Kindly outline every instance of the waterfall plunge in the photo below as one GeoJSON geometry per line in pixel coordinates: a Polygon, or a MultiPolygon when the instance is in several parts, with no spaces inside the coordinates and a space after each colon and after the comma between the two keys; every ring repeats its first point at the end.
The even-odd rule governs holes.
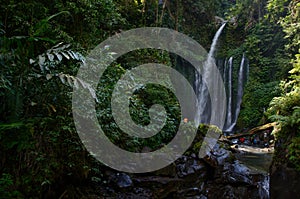
{"type": "Polygon", "coordinates": [[[211,65],[214,64],[215,60],[213,56],[216,49],[216,46],[219,38],[226,24],[225,22],[219,29],[214,36],[212,44],[203,68],[202,74],[202,78],[196,71],[196,83],[195,81],[196,87],[196,93],[198,97],[198,101],[197,108],[198,113],[196,119],[196,123],[201,122],[199,123],[204,123],[206,124],[210,122],[211,110],[210,108],[209,97],[208,89],[205,83],[206,82],[208,82],[208,79],[214,78],[212,73],[210,71],[211,65]]]}
{"type": "Polygon", "coordinates": [[[234,105],[232,100],[233,98],[232,85],[233,79],[232,81],[232,76],[233,62],[232,57],[229,59],[228,64],[228,98],[227,111],[226,124],[223,129],[223,131],[230,132],[233,130],[237,122],[240,111],[241,103],[242,103],[243,93],[246,80],[247,81],[249,70],[249,65],[246,61],[245,55],[244,53],[240,64],[238,75],[237,90],[236,98],[235,103],[234,105]]]}
{"type": "Polygon", "coordinates": [[[202,78],[196,71],[196,83],[195,81],[196,92],[198,99],[197,109],[196,124],[200,122],[200,123],[204,123],[206,124],[210,123],[211,111],[210,104],[210,100],[209,96],[208,89],[205,83],[209,81],[209,79],[218,79],[214,77],[210,70],[212,64],[214,64],[215,60],[213,56],[214,56],[214,52],[216,51],[216,46],[219,38],[226,24],[225,22],[218,30],[215,35],[206,61],[205,62],[202,73],[202,78]]]}
{"type": "MultiPolygon", "coordinates": [[[[228,94],[227,113],[226,123],[225,124],[224,129],[227,130],[226,128],[227,128],[232,125],[232,73],[233,61],[233,57],[230,57],[228,61],[228,78],[228,94]]],[[[224,72],[226,70],[225,68],[224,72]]],[[[225,66],[226,68],[226,65],[225,66]]]]}
{"type": "MultiPolygon", "coordinates": [[[[240,66],[239,71],[238,78],[237,93],[235,103],[234,105],[233,100],[233,88],[232,84],[233,80],[232,76],[233,66],[233,57],[230,57],[228,61],[224,64],[223,73],[223,77],[224,83],[227,83],[227,100],[228,98],[227,104],[226,121],[222,131],[231,132],[236,125],[242,101],[243,93],[244,86],[248,76],[249,66],[246,62],[245,54],[243,55],[240,66]]],[[[225,22],[218,30],[215,35],[209,52],[208,57],[205,63],[205,67],[203,69],[202,76],[196,72],[195,77],[196,81],[195,82],[196,93],[198,97],[197,111],[198,111],[196,118],[196,123],[203,123],[207,124],[210,123],[211,114],[210,99],[211,101],[208,91],[208,89],[205,83],[209,79],[214,79],[214,75],[210,73],[210,65],[215,63],[214,55],[216,48],[218,40],[226,24],[225,22]]],[[[220,82],[216,82],[216,90],[220,82]]]]}

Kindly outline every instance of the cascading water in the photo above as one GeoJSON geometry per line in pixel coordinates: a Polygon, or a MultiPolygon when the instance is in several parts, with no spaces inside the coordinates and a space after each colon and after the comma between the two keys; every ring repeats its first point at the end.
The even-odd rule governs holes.
{"type": "Polygon", "coordinates": [[[226,76],[227,78],[226,73],[228,69],[227,60],[225,59],[223,73],[223,81],[226,82],[227,81],[226,78],[226,76]]]}
{"type": "Polygon", "coordinates": [[[198,112],[196,118],[196,124],[200,122],[201,123],[209,123],[210,119],[211,112],[210,109],[210,100],[207,86],[205,85],[205,81],[206,83],[208,79],[214,79],[213,75],[215,75],[210,72],[210,65],[214,63],[215,61],[213,56],[216,49],[217,43],[220,36],[226,24],[227,23],[223,23],[221,27],[219,28],[214,37],[213,40],[207,59],[205,62],[202,73],[202,78],[196,71],[196,78],[195,76],[196,81],[195,84],[197,97],[199,102],[197,105],[197,110],[198,112]]]}
{"type": "Polygon", "coordinates": [[[232,125],[232,73],[233,61],[233,57],[230,57],[228,61],[228,78],[225,79],[228,79],[228,96],[227,111],[227,115],[226,122],[224,128],[225,130],[232,125]]]}
{"type": "Polygon", "coordinates": [[[226,24],[227,23],[223,23],[222,25],[218,30],[215,35],[213,39],[213,42],[210,49],[208,56],[208,60],[213,60],[213,56],[216,49],[216,46],[219,38],[226,24]]]}
{"type": "Polygon", "coordinates": [[[226,124],[223,129],[223,130],[227,132],[231,132],[235,126],[236,125],[241,106],[244,88],[245,83],[247,79],[249,71],[249,66],[246,62],[245,54],[244,53],[240,64],[240,66],[238,76],[237,94],[236,97],[236,103],[234,107],[235,109],[233,112],[232,107],[233,107],[232,100],[232,94],[233,96],[232,89],[232,72],[233,64],[232,57],[229,61],[228,84],[228,98],[227,113],[226,124]],[[233,113],[234,115],[231,114],[233,113]]]}
{"type": "MultiPolygon", "coordinates": [[[[210,98],[209,94],[208,89],[205,83],[210,79],[217,79],[213,75],[210,70],[210,65],[215,63],[214,54],[216,50],[218,40],[226,24],[226,22],[220,26],[214,37],[207,59],[204,64],[202,75],[196,72],[195,75],[195,85],[196,93],[198,98],[197,109],[198,112],[195,118],[195,124],[202,123],[206,124],[210,123],[211,110],[210,103],[210,98]]],[[[233,86],[232,84],[233,80],[232,76],[233,68],[233,57],[229,58],[227,63],[224,64],[223,73],[223,81],[227,83],[228,96],[226,117],[226,121],[222,130],[226,132],[231,132],[235,126],[237,122],[238,117],[242,100],[244,85],[247,78],[249,67],[246,61],[245,55],[243,55],[239,70],[236,100],[233,102],[233,86]]],[[[220,82],[216,82],[216,90],[220,82]]]]}

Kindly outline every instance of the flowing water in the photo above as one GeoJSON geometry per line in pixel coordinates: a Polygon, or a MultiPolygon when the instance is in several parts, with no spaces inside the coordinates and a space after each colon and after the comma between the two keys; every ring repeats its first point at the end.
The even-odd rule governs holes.
{"type": "Polygon", "coordinates": [[[260,189],[259,190],[261,198],[269,198],[269,187],[270,181],[269,172],[269,168],[271,164],[273,156],[273,153],[274,149],[272,148],[259,148],[250,146],[240,145],[238,149],[242,153],[238,153],[236,156],[239,161],[245,165],[250,169],[252,174],[257,174],[264,177],[258,179],[257,183],[260,189]]]}
{"type": "Polygon", "coordinates": [[[249,69],[247,68],[249,67],[248,64],[245,64],[245,54],[243,54],[243,55],[240,66],[238,78],[238,89],[236,98],[236,106],[235,111],[234,120],[232,124],[227,131],[232,131],[234,127],[236,124],[240,110],[241,105],[242,101],[243,93],[244,89],[244,85],[246,81],[245,79],[247,78],[247,73],[249,69]]]}
{"type": "MultiPolygon", "coordinates": [[[[196,71],[195,76],[196,81],[195,83],[196,91],[199,103],[197,105],[197,110],[198,112],[196,118],[196,124],[200,122],[200,123],[204,123],[206,124],[210,123],[211,112],[210,103],[210,99],[208,89],[205,83],[206,82],[210,80],[214,80],[219,79],[213,76],[218,74],[214,74],[209,70],[211,69],[210,65],[215,63],[214,56],[214,54],[216,50],[218,40],[226,24],[225,22],[218,30],[215,35],[206,61],[204,65],[203,70],[202,76],[200,76],[196,71]]],[[[214,85],[218,86],[219,81],[214,85]]],[[[215,88],[216,91],[220,88],[215,88]]]]}
{"type": "Polygon", "coordinates": [[[226,121],[224,126],[223,131],[228,132],[232,132],[237,122],[240,111],[243,95],[245,84],[248,78],[249,68],[249,64],[248,64],[244,53],[243,55],[240,64],[238,73],[237,88],[237,94],[233,93],[233,81],[234,81],[232,77],[233,69],[233,57],[230,57],[228,61],[224,67],[226,71],[228,72],[225,73],[227,76],[223,79],[228,80],[224,82],[227,84],[227,112],[226,121]],[[226,70],[226,66],[228,69],[226,70]]]}
{"type": "MultiPolygon", "coordinates": [[[[249,65],[244,54],[243,54],[238,71],[237,80],[234,81],[232,75],[234,67],[233,57],[230,57],[223,66],[223,82],[219,82],[210,69],[212,64],[215,64],[214,54],[216,50],[218,40],[226,24],[225,22],[218,30],[215,35],[206,61],[203,68],[202,74],[195,72],[195,86],[198,99],[197,110],[198,112],[196,116],[195,123],[207,123],[215,124],[210,121],[212,114],[211,100],[219,100],[217,99],[211,99],[206,84],[209,81],[214,80],[214,90],[218,91],[220,83],[224,83],[227,90],[227,107],[225,115],[226,117],[225,124],[222,131],[228,132],[232,132],[237,122],[243,95],[244,87],[248,77],[249,71],[249,65]],[[237,81],[236,92],[233,92],[233,82],[237,81]]],[[[253,176],[257,176],[256,180],[259,191],[260,198],[269,198],[269,176],[268,172],[272,159],[272,151],[268,151],[268,149],[261,149],[248,146],[243,146],[238,149],[243,152],[237,154],[237,158],[241,163],[245,165],[250,169],[253,176]]]]}
{"type": "MultiPolygon", "coordinates": [[[[232,132],[237,122],[238,117],[242,100],[244,87],[247,80],[248,73],[249,69],[249,64],[247,63],[245,55],[243,55],[241,61],[238,74],[237,87],[237,92],[233,94],[233,75],[232,77],[233,69],[233,57],[230,57],[223,67],[223,82],[213,82],[214,88],[211,90],[218,91],[221,89],[220,84],[224,83],[227,87],[227,104],[225,116],[226,120],[222,131],[228,132],[232,132]]],[[[198,100],[197,107],[197,114],[195,118],[195,123],[198,124],[198,123],[213,124],[210,120],[213,113],[212,114],[211,100],[223,100],[221,99],[211,99],[206,83],[213,80],[217,81],[219,79],[214,75],[218,75],[211,71],[211,65],[215,63],[214,55],[217,49],[217,44],[220,36],[226,24],[225,22],[218,30],[215,35],[206,61],[203,68],[202,74],[195,72],[195,87],[198,100]]]]}
{"type": "Polygon", "coordinates": [[[227,128],[231,126],[232,120],[232,71],[233,61],[233,57],[230,57],[228,61],[228,79],[228,94],[227,113],[227,117],[226,122],[224,128],[225,130],[229,130],[227,128]]]}
{"type": "Polygon", "coordinates": [[[238,149],[238,150],[242,152],[236,155],[238,159],[249,167],[253,172],[264,173],[268,173],[269,171],[269,167],[271,163],[273,155],[273,149],[271,148],[259,148],[250,146],[240,145],[238,149]]]}

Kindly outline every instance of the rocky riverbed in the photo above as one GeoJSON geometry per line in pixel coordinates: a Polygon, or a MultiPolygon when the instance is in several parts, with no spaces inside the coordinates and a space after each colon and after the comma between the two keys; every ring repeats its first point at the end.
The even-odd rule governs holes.
{"type": "Polygon", "coordinates": [[[188,155],[184,155],[175,162],[167,167],[152,173],[140,174],[132,174],[120,173],[113,170],[107,170],[103,177],[105,183],[95,185],[94,194],[90,198],[155,198],[197,198],[201,199],[228,198],[232,199],[235,198],[252,198],[250,199],[258,198],[265,199],[269,198],[269,177],[267,173],[248,165],[241,157],[245,152],[242,150],[233,149],[225,143],[219,142],[212,150],[209,155],[202,159],[198,158],[197,154],[193,153],[188,155]]]}

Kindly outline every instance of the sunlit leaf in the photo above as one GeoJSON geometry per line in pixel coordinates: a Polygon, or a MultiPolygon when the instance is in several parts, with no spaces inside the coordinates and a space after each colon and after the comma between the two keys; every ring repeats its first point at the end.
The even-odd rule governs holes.
{"type": "Polygon", "coordinates": [[[62,53],[62,56],[63,54],[65,58],[66,57],[68,59],[70,59],[69,55],[64,52],[60,52],[62,53]]]}
{"type": "Polygon", "coordinates": [[[71,76],[67,75],[69,76],[66,75],[67,83],[68,81],[69,86],[73,87],[72,79],[71,76]]]}
{"type": "Polygon", "coordinates": [[[62,83],[65,84],[65,80],[64,76],[65,78],[64,74],[60,74],[58,75],[62,83]]]}
{"type": "Polygon", "coordinates": [[[54,55],[50,53],[47,53],[47,55],[50,62],[51,60],[51,63],[54,59],[54,55]]]}
{"type": "Polygon", "coordinates": [[[60,55],[60,54],[55,52],[55,54],[60,62],[61,60],[62,62],[62,55],[60,55]]]}
{"type": "Polygon", "coordinates": [[[52,49],[56,48],[62,44],[64,43],[62,42],[59,43],[52,47],[52,49]]]}
{"type": "Polygon", "coordinates": [[[67,51],[67,52],[72,59],[76,59],[72,53],[71,51],[67,51]]]}
{"type": "Polygon", "coordinates": [[[47,80],[49,80],[54,76],[51,74],[47,74],[46,77],[47,80]]]}
{"type": "Polygon", "coordinates": [[[40,67],[41,71],[44,71],[44,69],[45,57],[41,55],[39,55],[38,58],[38,60],[39,58],[38,63],[40,67]]]}
{"type": "Polygon", "coordinates": [[[30,65],[31,64],[35,63],[35,60],[31,59],[29,61],[30,65]]]}

